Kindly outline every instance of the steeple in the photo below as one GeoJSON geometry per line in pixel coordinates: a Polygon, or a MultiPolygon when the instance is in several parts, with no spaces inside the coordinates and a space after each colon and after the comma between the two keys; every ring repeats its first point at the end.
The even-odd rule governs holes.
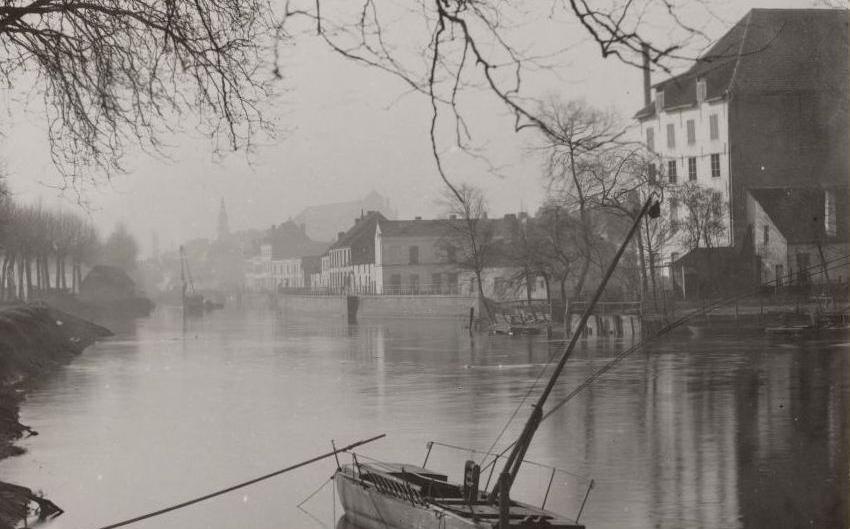
{"type": "Polygon", "coordinates": [[[217,237],[218,240],[222,240],[226,238],[229,234],[229,227],[228,218],[226,210],[225,203],[223,198],[221,198],[219,214],[218,214],[217,237]]]}

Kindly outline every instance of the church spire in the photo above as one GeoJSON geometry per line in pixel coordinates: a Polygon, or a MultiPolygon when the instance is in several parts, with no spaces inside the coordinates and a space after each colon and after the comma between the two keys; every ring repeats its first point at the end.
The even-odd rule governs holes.
{"type": "Polygon", "coordinates": [[[220,208],[218,216],[217,235],[217,240],[222,240],[229,235],[229,227],[228,218],[226,210],[225,203],[222,196],[220,203],[220,208]]]}

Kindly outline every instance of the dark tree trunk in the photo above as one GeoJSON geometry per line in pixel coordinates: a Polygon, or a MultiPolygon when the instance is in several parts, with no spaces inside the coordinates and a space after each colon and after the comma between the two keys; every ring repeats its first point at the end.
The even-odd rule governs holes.
{"type": "Polygon", "coordinates": [[[645,299],[648,293],[648,282],[647,263],[644,246],[642,232],[638,229],[637,238],[637,242],[641,273],[641,282],[642,294],[641,299],[645,299]]]}
{"type": "Polygon", "coordinates": [[[483,288],[483,284],[481,274],[481,270],[475,270],[476,281],[477,283],[477,288],[480,302],[486,314],[487,319],[492,323],[492,319],[483,288]]]}
{"type": "Polygon", "coordinates": [[[55,257],[55,288],[58,293],[62,287],[61,283],[62,274],[62,265],[61,260],[62,262],[61,254],[57,253],[55,257]]]}
{"type": "Polygon", "coordinates": [[[24,279],[24,274],[25,260],[22,255],[18,260],[17,273],[18,271],[18,299],[22,301],[26,299],[26,295],[24,279]]]}

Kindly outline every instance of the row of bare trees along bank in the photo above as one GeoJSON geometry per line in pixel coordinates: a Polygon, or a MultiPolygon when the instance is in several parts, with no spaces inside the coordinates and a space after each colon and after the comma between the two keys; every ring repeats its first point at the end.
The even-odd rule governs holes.
{"type": "Polygon", "coordinates": [[[21,204],[15,201],[0,180],[0,250],[2,257],[0,268],[0,301],[9,302],[32,300],[50,294],[78,294],[85,270],[96,264],[109,264],[131,272],[135,266],[138,245],[123,225],[119,224],[106,241],[101,241],[98,231],[81,210],[65,211],[44,208],[40,205],[21,204]]]}

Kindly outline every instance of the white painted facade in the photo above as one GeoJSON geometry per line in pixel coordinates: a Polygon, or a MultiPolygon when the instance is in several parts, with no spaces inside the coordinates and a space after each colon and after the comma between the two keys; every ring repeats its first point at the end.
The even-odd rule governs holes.
{"type": "Polygon", "coordinates": [[[272,259],[272,245],[268,243],[261,244],[259,256],[249,259],[249,271],[246,275],[246,287],[250,290],[259,291],[263,290],[272,291],[278,288],[303,288],[305,284],[305,279],[302,268],[302,261],[300,257],[281,259],[272,259]]]}
{"type": "MultiPolygon", "coordinates": [[[[696,106],[690,105],[658,111],[651,117],[640,120],[640,131],[643,143],[658,157],[657,165],[659,177],[663,179],[667,186],[675,187],[693,183],[721,194],[724,210],[725,233],[720,242],[721,247],[732,245],[730,159],[728,116],[728,105],[725,99],[704,100],[696,106]],[[670,176],[670,163],[675,164],[675,179],[670,176]],[[694,178],[691,167],[696,169],[694,178]],[[716,125],[711,124],[716,119],[716,125]]],[[[659,264],[669,264],[673,256],[681,258],[687,251],[681,231],[667,243],[655,261],[659,264]]],[[[671,211],[672,202],[668,193],[662,209],[664,215],[669,219],[677,218],[680,222],[687,218],[687,211],[682,205],[674,206],[678,211],[671,211]]]]}

